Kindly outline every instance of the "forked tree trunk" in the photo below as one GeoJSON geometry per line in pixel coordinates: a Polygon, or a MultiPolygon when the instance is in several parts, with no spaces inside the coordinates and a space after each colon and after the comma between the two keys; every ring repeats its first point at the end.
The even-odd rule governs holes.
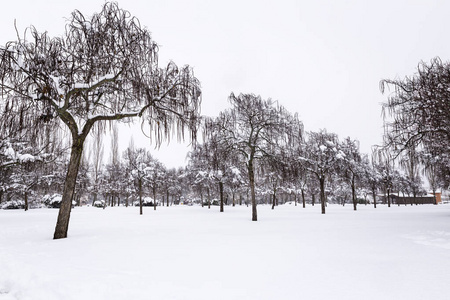
{"type": "Polygon", "coordinates": [[[57,222],[55,229],[54,235],[54,239],[66,238],[67,237],[71,208],[71,204],[73,196],[75,190],[76,180],[81,159],[83,150],[84,139],[79,139],[74,141],[71,150],[71,154],[64,186],[61,204],[59,211],[57,222]]]}

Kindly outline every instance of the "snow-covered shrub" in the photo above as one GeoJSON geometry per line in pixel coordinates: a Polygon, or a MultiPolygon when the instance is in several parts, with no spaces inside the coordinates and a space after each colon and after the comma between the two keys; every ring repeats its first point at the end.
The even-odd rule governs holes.
{"type": "MultiPolygon", "coordinates": [[[[60,208],[62,199],[62,195],[58,194],[48,195],[48,194],[43,197],[42,202],[46,207],[51,208],[60,208]]],[[[72,207],[77,205],[76,201],[72,201],[72,207]]]]}
{"type": "MultiPolygon", "coordinates": [[[[142,200],[142,206],[154,206],[154,202],[152,198],[150,197],[144,197],[142,200]]],[[[135,201],[134,202],[134,206],[139,206],[139,200],[135,201]]],[[[158,205],[158,201],[156,201],[156,205],[158,205]]]]}
{"type": "Polygon", "coordinates": [[[103,208],[105,207],[105,201],[103,200],[96,200],[93,204],[94,207],[103,208]]]}
{"type": "Polygon", "coordinates": [[[45,205],[46,207],[53,208],[60,208],[62,199],[62,195],[58,194],[48,195],[48,194],[43,197],[42,201],[45,205]]]}
{"type": "Polygon", "coordinates": [[[22,200],[11,200],[6,202],[2,204],[1,205],[1,209],[24,209],[25,207],[25,202],[22,200]]]}

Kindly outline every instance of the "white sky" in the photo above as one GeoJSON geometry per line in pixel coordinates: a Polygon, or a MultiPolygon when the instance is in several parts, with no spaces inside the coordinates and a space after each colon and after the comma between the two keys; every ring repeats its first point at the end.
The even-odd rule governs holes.
{"type": "MultiPolygon", "coordinates": [[[[379,92],[379,81],[384,78],[402,77],[412,74],[420,60],[428,61],[436,55],[447,61],[450,54],[448,32],[450,25],[450,1],[416,0],[343,1],[331,0],[304,1],[300,0],[257,1],[231,0],[218,2],[209,0],[120,0],[119,5],[140,19],[141,23],[151,31],[154,39],[160,46],[160,62],[162,66],[172,59],[179,65],[190,64],[202,84],[203,95],[202,114],[211,116],[228,107],[227,97],[231,93],[252,93],[277,100],[292,112],[298,112],[306,130],[317,130],[325,127],[329,132],[336,132],[341,139],[349,136],[360,141],[362,153],[370,153],[370,147],[381,142],[382,124],[380,103],[387,98],[379,92]]],[[[88,15],[99,11],[104,1],[100,0],[21,0],[2,3],[2,16],[0,20],[0,45],[15,39],[14,18],[21,34],[31,23],[40,31],[47,31],[52,35],[62,35],[66,19],[75,8],[88,15]]],[[[186,146],[173,146],[151,151],[168,167],[183,165],[186,151],[186,146]]],[[[135,145],[146,145],[148,141],[142,141],[137,131],[134,135],[135,145]]],[[[128,145],[128,135],[124,137],[123,145],[128,145]]]]}

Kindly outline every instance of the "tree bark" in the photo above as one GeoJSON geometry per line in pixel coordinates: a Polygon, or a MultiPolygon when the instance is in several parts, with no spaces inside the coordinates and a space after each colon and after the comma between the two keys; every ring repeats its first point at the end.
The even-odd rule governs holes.
{"type": "Polygon", "coordinates": [[[28,193],[29,192],[25,191],[24,196],[25,204],[25,206],[24,210],[27,211],[28,209],[28,193]]]}
{"type": "Polygon", "coordinates": [[[144,214],[143,213],[142,198],[142,179],[139,178],[138,180],[139,196],[139,201],[140,211],[140,215],[144,214]]]}
{"type": "Polygon", "coordinates": [[[208,198],[208,209],[210,209],[211,205],[211,199],[209,186],[207,190],[208,198]]]}
{"type": "Polygon", "coordinates": [[[319,177],[320,185],[320,191],[321,209],[321,213],[324,214],[325,214],[325,177],[321,176],[323,177],[319,177]]]}
{"type": "Polygon", "coordinates": [[[272,198],[272,211],[274,209],[276,201],[276,197],[275,193],[273,193],[272,198]]]}
{"type": "Polygon", "coordinates": [[[389,188],[387,191],[387,195],[388,207],[392,206],[391,205],[390,190],[389,188]]]}
{"type": "Polygon", "coordinates": [[[220,181],[219,184],[220,200],[220,212],[224,212],[224,204],[223,187],[223,182],[220,181]]]}
{"type": "Polygon", "coordinates": [[[253,159],[253,155],[251,155],[248,164],[248,171],[251,194],[252,212],[252,221],[257,221],[257,211],[256,202],[255,187],[254,172],[253,159]]]}
{"type": "Polygon", "coordinates": [[[353,206],[355,212],[357,209],[357,205],[356,192],[355,181],[353,176],[351,186],[352,192],[352,194],[353,206]]]}
{"type": "Polygon", "coordinates": [[[377,205],[376,200],[376,190],[372,190],[374,204],[374,208],[378,207],[375,205],[377,205]]]}
{"type": "Polygon", "coordinates": [[[154,186],[152,190],[153,192],[153,196],[154,200],[153,198],[154,202],[154,210],[156,210],[157,201],[156,198],[156,189],[154,186]]]}
{"type": "Polygon", "coordinates": [[[301,190],[302,196],[302,200],[303,208],[305,208],[306,207],[305,198],[304,190],[303,189],[301,190]]]}
{"type": "Polygon", "coordinates": [[[62,199],[54,234],[54,239],[66,238],[67,236],[72,202],[73,196],[75,190],[76,180],[81,159],[83,150],[84,139],[80,138],[73,141],[73,144],[71,150],[71,154],[64,186],[62,199]]]}

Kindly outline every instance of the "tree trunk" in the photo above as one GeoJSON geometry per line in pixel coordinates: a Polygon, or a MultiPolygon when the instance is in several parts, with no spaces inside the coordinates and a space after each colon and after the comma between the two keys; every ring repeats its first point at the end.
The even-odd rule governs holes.
{"type": "Polygon", "coordinates": [[[377,205],[376,200],[376,190],[374,189],[372,189],[373,198],[374,204],[374,208],[376,208],[376,203],[377,205]]]}
{"type": "Polygon", "coordinates": [[[276,197],[275,193],[273,193],[272,198],[272,211],[274,209],[276,201],[276,197]]]}
{"type": "Polygon", "coordinates": [[[252,212],[252,221],[257,221],[257,209],[256,204],[255,185],[254,172],[253,159],[253,155],[251,155],[248,164],[248,171],[251,194],[252,212]]]}
{"type": "Polygon", "coordinates": [[[321,177],[319,178],[320,184],[320,193],[321,209],[321,213],[324,214],[325,214],[325,177],[321,177]]]}
{"type": "Polygon", "coordinates": [[[157,201],[156,198],[156,190],[155,186],[152,190],[153,192],[154,210],[156,210],[157,201]]]}
{"type": "Polygon", "coordinates": [[[316,205],[315,204],[315,194],[312,194],[312,206],[316,205]]]}
{"type": "Polygon", "coordinates": [[[138,181],[139,197],[140,214],[141,215],[143,214],[142,197],[142,179],[139,178],[138,181]]]}
{"type": "Polygon", "coordinates": [[[352,196],[354,211],[358,210],[357,209],[357,205],[356,192],[355,181],[353,176],[351,186],[352,192],[352,196]]]}
{"type": "Polygon", "coordinates": [[[73,194],[75,190],[76,180],[81,159],[83,150],[84,139],[80,138],[73,141],[68,169],[64,185],[62,199],[54,234],[54,239],[66,238],[67,237],[71,208],[71,203],[73,198],[73,194]]]}
{"type": "Polygon", "coordinates": [[[208,209],[210,209],[211,205],[211,199],[209,186],[207,190],[208,198],[208,209]]]}
{"type": "Polygon", "coordinates": [[[232,207],[235,207],[235,193],[233,190],[232,195],[232,207]]]}
{"type": "Polygon", "coordinates": [[[94,206],[94,205],[97,200],[97,192],[95,192],[94,191],[93,196],[92,206],[94,206]]]}
{"type": "Polygon", "coordinates": [[[219,184],[220,200],[220,212],[224,212],[224,203],[223,188],[223,184],[220,180],[219,184]]]}
{"type": "Polygon", "coordinates": [[[302,197],[302,203],[304,209],[306,207],[305,196],[304,191],[305,190],[301,189],[302,197]]]}
{"type": "Polygon", "coordinates": [[[388,207],[392,206],[391,205],[390,193],[390,189],[387,190],[387,195],[388,207]]]}
{"type": "Polygon", "coordinates": [[[24,210],[27,211],[28,209],[28,193],[29,192],[25,191],[24,196],[25,205],[24,210]]]}

